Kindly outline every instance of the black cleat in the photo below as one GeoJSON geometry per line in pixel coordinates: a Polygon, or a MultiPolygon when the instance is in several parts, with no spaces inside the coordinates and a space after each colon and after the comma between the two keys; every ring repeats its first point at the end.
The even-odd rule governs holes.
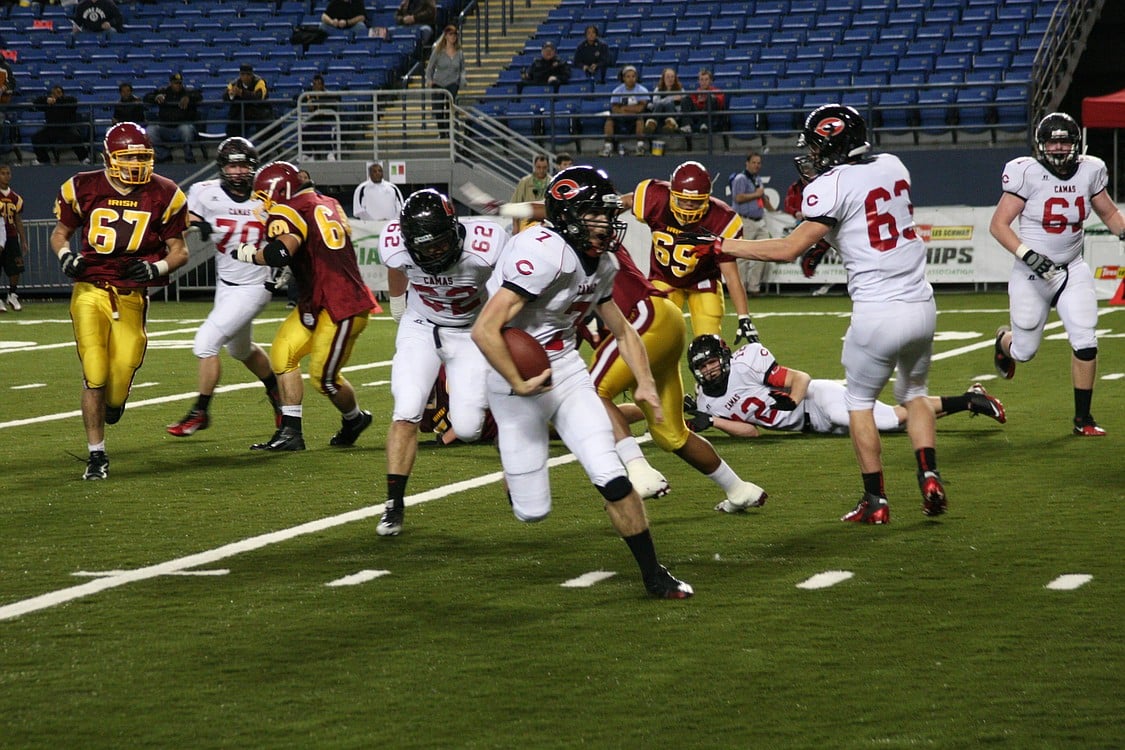
{"type": "Polygon", "coordinates": [[[388,499],[385,505],[385,509],[377,526],[376,531],[379,536],[396,536],[400,534],[402,530],[404,519],[404,507],[395,507],[395,501],[388,499]]]}
{"type": "Polygon", "coordinates": [[[108,425],[113,425],[118,423],[121,419],[126,406],[123,404],[119,407],[112,407],[106,404],[105,411],[105,423],[108,425]]]}
{"type": "Polygon", "coordinates": [[[373,420],[371,413],[367,411],[361,411],[359,417],[352,421],[343,421],[340,428],[337,432],[330,440],[330,446],[352,446],[361,433],[369,427],[373,420]]]}
{"type": "Polygon", "coordinates": [[[89,455],[85,472],[83,476],[83,480],[99,480],[106,479],[108,475],[109,462],[106,452],[102,451],[92,451],[89,455]]]}
{"type": "Polygon", "coordinates": [[[648,592],[655,597],[665,599],[683,599],[690,598],[694,593],[693,586],[677,579],[663,566],[659,566],[657,574],[653,577],[645,580],[645,586],[648,592]]]}
{"type": "Polygon", "coordinates": [[[984,387],[979,383],[973,383],[965,394],[969,400],[969,409],[972,417],[980,414],[988,417],[1002,424],[1006,423],[1006,414],[1004,406],[1000,400],[988,394],[984,387]]]}
{"type": "Polygon", "coordinates": [[[251,445],[250,450],[285,451],[300,451],[305,450],[305,444],[302,433],[287,425],[278,429],[268,441],[251,445]]]}

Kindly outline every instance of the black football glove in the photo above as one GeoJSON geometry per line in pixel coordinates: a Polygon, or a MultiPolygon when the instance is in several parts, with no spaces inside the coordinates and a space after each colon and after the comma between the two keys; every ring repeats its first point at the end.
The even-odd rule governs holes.
{"type": "Polygon", "coordinates": [[[155,264],[145,261],[137,259],[133,259],[124,267],[124,278],[132,281],[143,282],[151,281],[157,278],[160,274],[155,264]]]}
{"type": "Polygon", "coordinates": [[[796,409],[798,404],[794,401],[790,395],[782,391],[773,390],[769,392],[773,401],[772,406],[775,410],[784,411],[792,411],[796,409]]]}
{"type": "Polygon", "coordinates": [[[694,432],[698,433],[710,428],[713,424],[713,418],[708,414],[698,411],[693,413],[687,423],[688,427],[694,432]]]}
{"type": "Polygon", "coordinates": [[[1022,256],[1023,262],[1030,267],[1033,272],[1045,281],[1051,281],[1065,270],[1064,267],[1056,264],[1047,257],[1036,252],[1036,251],[1028,249],[1022,256]]]}
{"type": "Polygon", "coordinates": [[[718,254],[722,252],[722,246],[723,238],[708,232],[702,232],[684,231],[675,237],[677,245],[694,245],[693,254],[700,255],[718,254]]]}
{"type": "Polygon", "coordinates": [[[69,277],[73,279],[78,279],[84,272],[87,266],[86,260],[81,256],[69,250],[65,250],[58,258],[62,271],[69,277]]]}
{"type": "Polygon", "coordinates": [[[807,278],[811,278],[815,273],[818,266],[828,252],[832,250],[832,246],[826,240],[822,239],[813,246],[804,252],[800,258],[800,265],[803,275],[807,278]]]}
{"type": "Polygon", "coordinates": [[[749,316],[740,316],[738,323],[738,332],[734,340],[736,346],[741,342],[748,344],[758,343],[760,339],[758,331],[749,316]]]}
{"type": "Polygon", "coordinates": [[[685,394],[683,402],[683,406],[685,414],[694,413],[698,410],[696,399],[693,396],[685,394]]]}
{"type": "Polygon", "coordinates": [[[199,232],[201,240],[205,242],[209,240],[213,230],[210,224],[204,220],[199,220],[191,222],[191,227],[196,228],[199,232]]]}

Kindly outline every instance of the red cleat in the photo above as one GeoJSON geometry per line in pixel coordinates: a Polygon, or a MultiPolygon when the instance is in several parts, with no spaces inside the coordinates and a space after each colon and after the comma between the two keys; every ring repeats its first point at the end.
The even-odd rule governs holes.
{"type": "Polygon", "coordinates": [[[1108,433],[1098,425],[1090,415],[1080,418],[1076,417],[1074,420],[1074,426],[1073,431],[1075,435],[1093,437],[1104,436],[1108,433]]]}
{"type": "Polygon", "coordinates": [[[923,513],[928,516],[935,516],[943,514],[947,509],[947,500],[940,476],[936,471],[920,472],[918,474],[919,484],[923,498],[923,513]]]}
{"type": "Polygon", "coordinates": [[[172,435],[178,437],[186,437],[191,435],[200,430],[207,429],[209,425],[209,417],[207,413],[192,409],[181,421],[167,426],[167,432],[172,435]]]}
{"type": "Polygon", "coordinates": [[[840,521],[878,525],[886,524],[890,522],[889,504],[886,498],[867,493],[863,497],[853,510],[841,517],[840,521]]]}

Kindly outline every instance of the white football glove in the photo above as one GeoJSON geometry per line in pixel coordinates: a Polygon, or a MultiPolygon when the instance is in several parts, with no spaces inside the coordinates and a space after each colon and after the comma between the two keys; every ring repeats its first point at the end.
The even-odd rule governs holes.
{"type": "Polygon", "coordinates": [[[1050,281],[1065,271],[1065,267],[1056,264],[1047,257],[1032,250],[1021,244],[1021,249],[1026,251],[1022,253],[1021,258],[1026,265],[1037,275],[1046,281],[1050,281]]]}
{"type": "Polygon", "coordinates": [[[234,254],[236,260],[247,263],[256,264],[257,246],[250,243],[241,243],[234,254]]]}

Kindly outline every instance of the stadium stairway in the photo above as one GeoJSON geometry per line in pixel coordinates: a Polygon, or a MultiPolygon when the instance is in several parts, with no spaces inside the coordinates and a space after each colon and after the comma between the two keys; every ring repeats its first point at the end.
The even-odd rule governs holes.
{"type": "MultiPolygon", "coordinates": [[[[508,66],[514,56],[522,52],[527,41],[534,36],[541,22],[560,4],[560,0],[529,0],[514,3],[514,14],[507,20],[506,29],[502,34],[504,19],[494,12],[488,19],[488,27],[474,15],[467,18],[461,31],[462,46],[466,58],[467,84],[459,93],[458,102],[461,107],[473,106],[490,85],[496,82],[500,72],[508,66]],[[480,61],[478,65],[478,43],[480,48],[480,61]]],[[[413,135],[423,145],[433,146],[446,139],[434,128],[412,129],[413,135]]],[[[406,115],[406,120],[427,123],[430,113],[419,107],[409,106],[406,115]]],[[[380,123],[380,134],[385,137],[394,135],[402,126],[402,120],[390,120],[380,123]]],[[[411,78],[407,87],[415,91],[423,88],[423,76],[420,72],[411,78]]]]}

